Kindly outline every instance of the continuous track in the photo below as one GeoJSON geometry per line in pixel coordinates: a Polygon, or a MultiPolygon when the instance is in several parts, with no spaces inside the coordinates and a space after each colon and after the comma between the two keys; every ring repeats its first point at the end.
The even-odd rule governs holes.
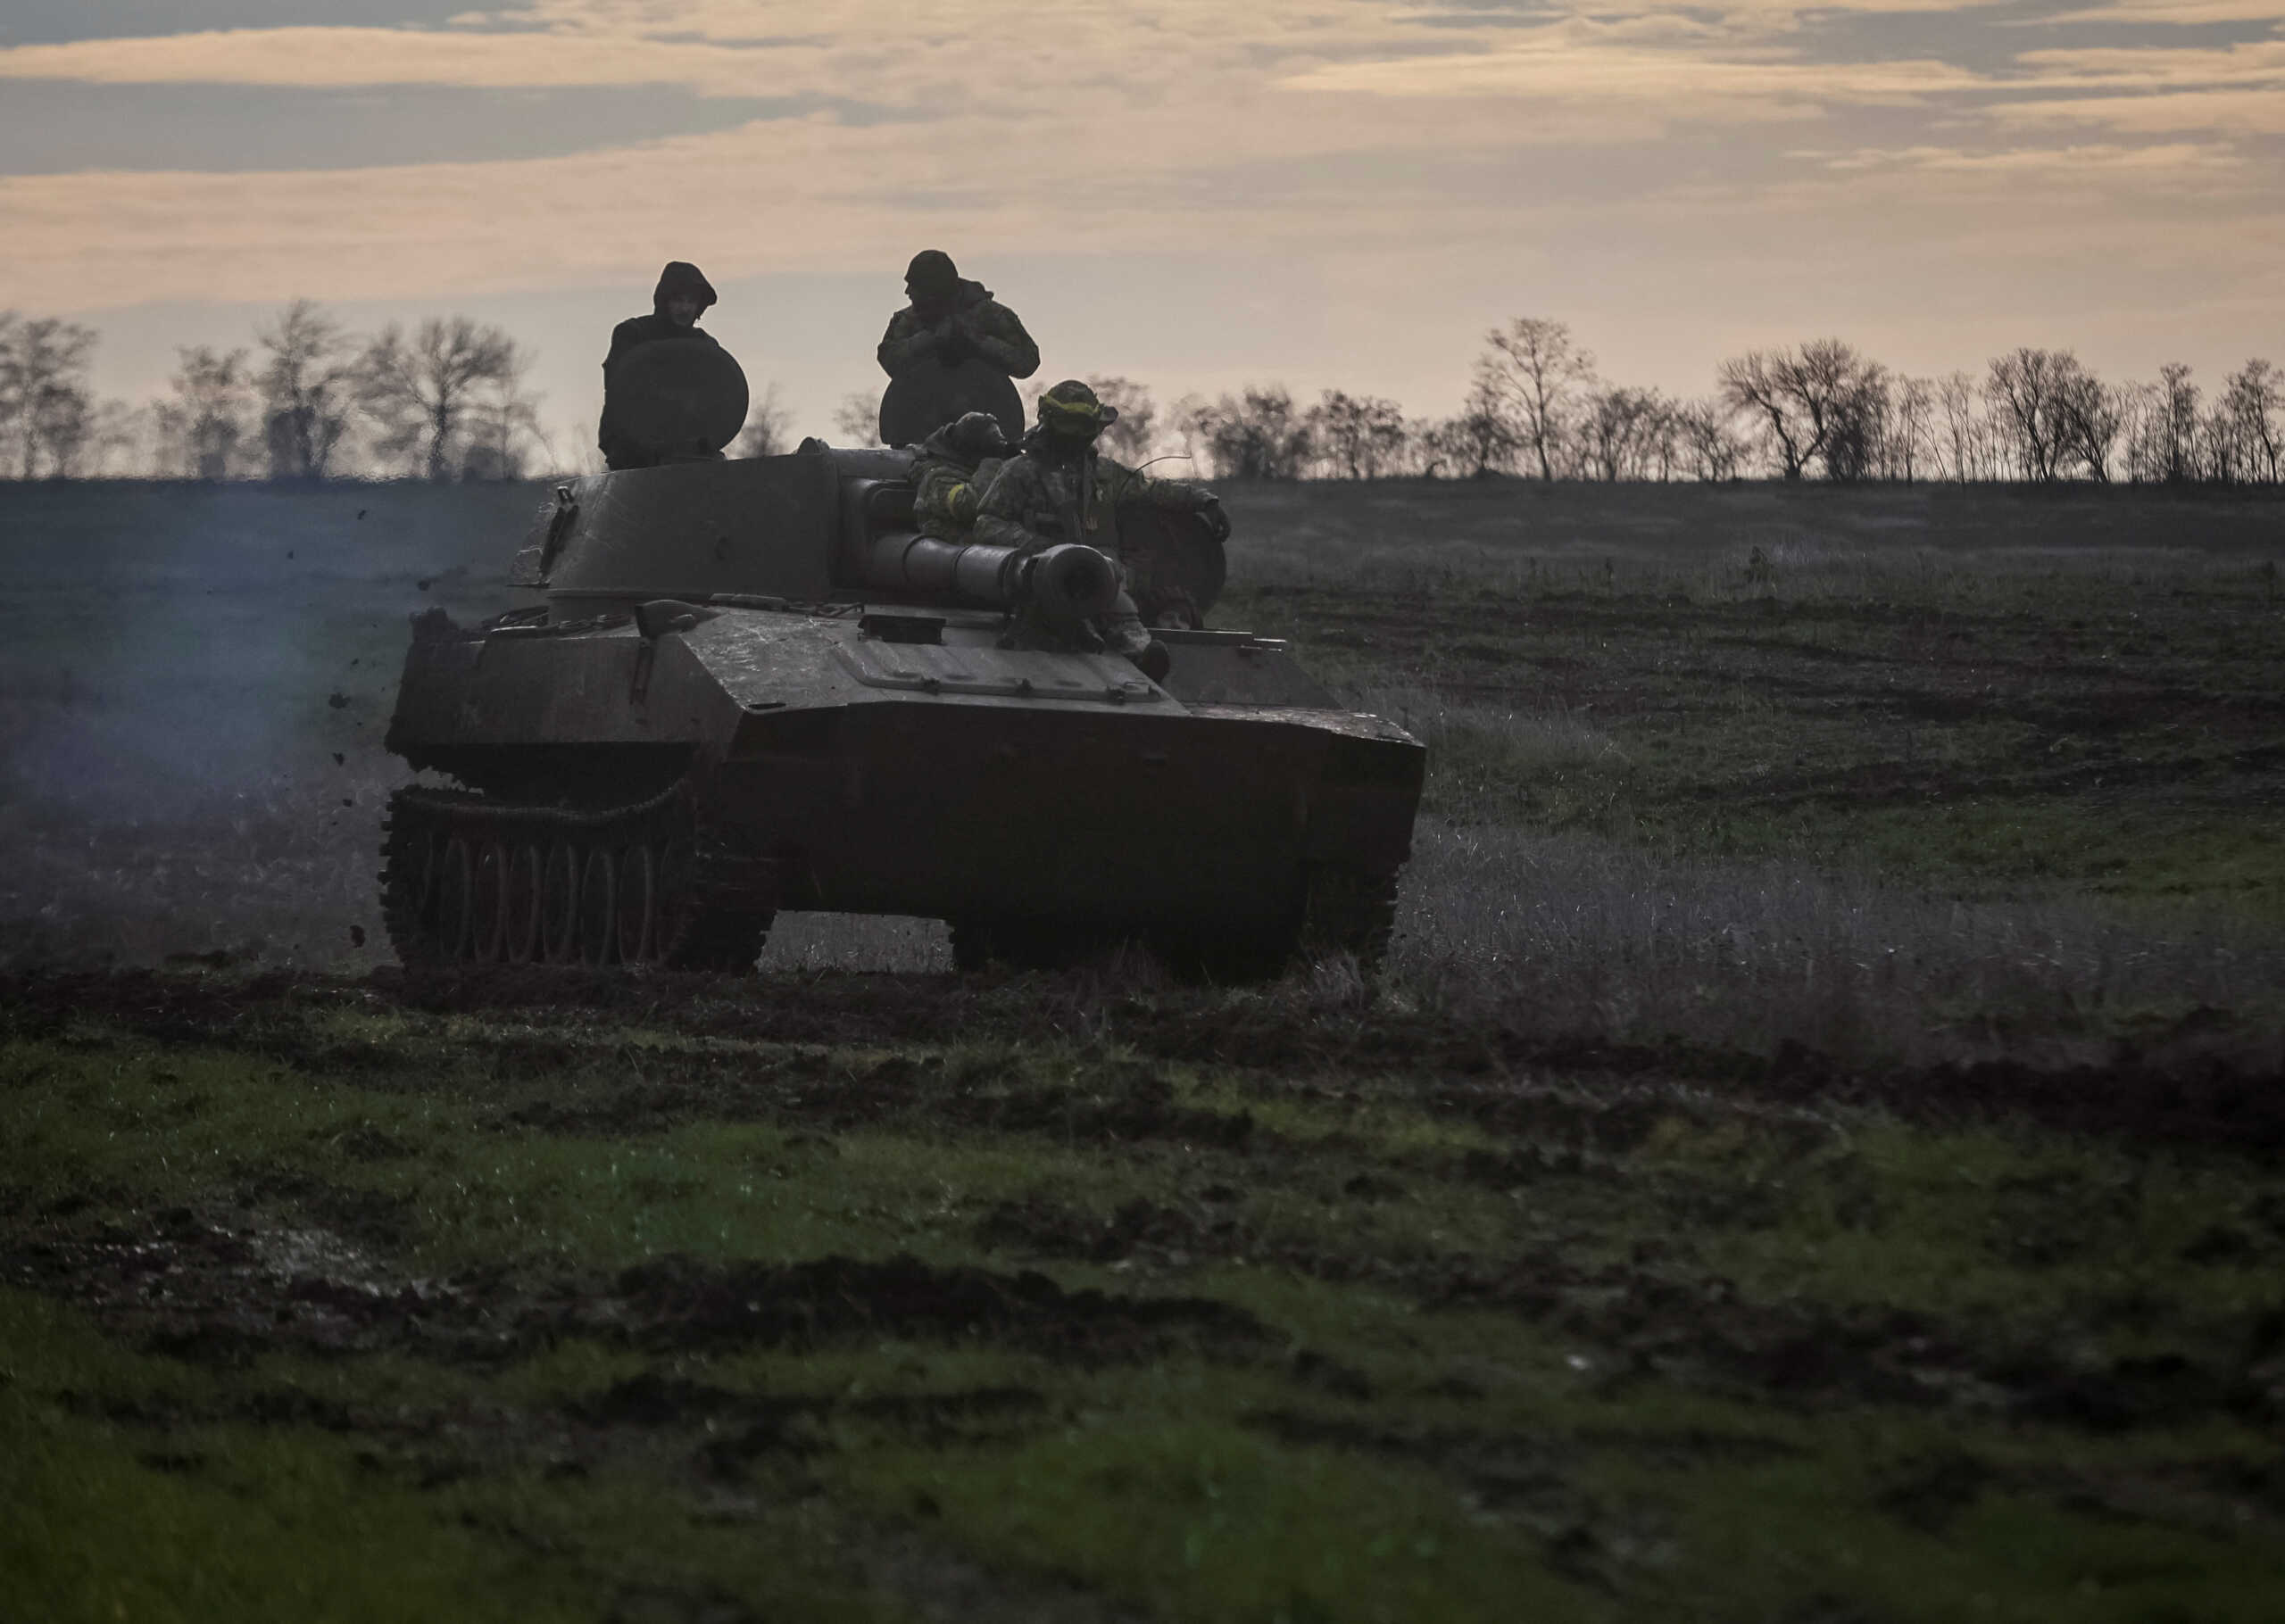
{"type": "Polygon", "coordinates": [[[661,966],[680,969],[743,970],[753,965],[777,911],[775,874],[770,863],[709,848],[694,827],[691,788],[680,782],[645,801],[601,810],[507,802],[470,791],[405,788],[393,794],[385,821],[380,880],[385,922],[399,960],[411,968],[491,963],[661,966]]]}

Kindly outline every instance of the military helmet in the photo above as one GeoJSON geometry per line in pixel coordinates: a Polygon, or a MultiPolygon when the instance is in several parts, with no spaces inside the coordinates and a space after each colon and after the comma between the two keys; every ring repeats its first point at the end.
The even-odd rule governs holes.
{"type": "Polygon", "coordinates": [[[1042,428],[1068,435],[1093,436],[1117,420],[1118,414],[1116,409],[1103,404],[1090,385],[1077,380],[1067,380],[1054,385],[1038,398],[1038,420],[1042,428]]]}
{"type": "Polygon", "coordinates": [[[946,437],[952,450],[962,456],[979,460],[990,456],[1005,454],[1009,449],[1005,431],[994,414],[984,411],[968,411],[956,420],[946,437]]]}

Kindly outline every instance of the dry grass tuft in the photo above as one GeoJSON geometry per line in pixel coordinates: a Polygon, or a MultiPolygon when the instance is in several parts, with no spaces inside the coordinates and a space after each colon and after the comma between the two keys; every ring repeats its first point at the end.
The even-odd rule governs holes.
{"type": "Polygon", "coordinates": [[[2102,1058],[2121,1037],[2164,1041],[2183,1023],[2227,1028],[2249,1065],[2280,1064],[2279,989],[2285,988],[2285,944],[2253,925],[2133,917],[2064,904],[1965,904],[1779,864],[1747,867],[1678,863],[1589,835],[1544,835],[1424,818],[1405,882],[1387,985],[1392,993],[1429,1006],[1496,1016],[1526,1029],[1617,1040],[1683,1040],[1765,1054],[1791,1040],[1837,1056],[1899,1064],[2033,1054],[2056,1062],[2102,1058]]]}

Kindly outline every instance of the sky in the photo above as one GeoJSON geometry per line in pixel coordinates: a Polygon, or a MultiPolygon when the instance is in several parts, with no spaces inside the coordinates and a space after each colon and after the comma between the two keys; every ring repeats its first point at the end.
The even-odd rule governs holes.
{"type": "Polygon", "coordinates": [[[287,299],[315,298],[357,328],[456,312],[502,324],[533,352],[549,430],[568,456],[590,438],[610,325],[643,310],[666,259],[697,261],[722,294],[706,324],[808,431],[825,432],[835,402],[882,382],[871,355],[917,249],[941,247],[1023,316],[1044,352],[1042,377],[1122,374],[1172,397],[1265,381],[1392,396],[1417,416],[1454,410],[1488,328],[1525,314],[1566,321],[1613,380],[1702,396],[1724,356],[1831,334],[1905,371],[1935,376],[2021,344],[2070,348],[2106,377],[2145,377],[2181,360],[2210,383],[2255,353],[2285,362],[2285,0],[1722,0],[1683,6],[1658,0],[540,0],[477,10],[440,0],[0,0],[0,309],[72,318],[99,329],[98,387],[130,400],[159,393],[182,344],[242,344],[287,299]]]}

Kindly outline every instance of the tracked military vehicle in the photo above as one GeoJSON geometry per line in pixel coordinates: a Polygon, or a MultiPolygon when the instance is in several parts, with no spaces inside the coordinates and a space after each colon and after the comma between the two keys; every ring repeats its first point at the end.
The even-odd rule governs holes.
{"type": "MultiPolygon", "coordinates": [[[[1118,581],[1102,552],[1070,545],[1026,559],[1005,548],[931,540],[912,527],[910,452],[810,446],[794,455],[632,468],[560,485],[527,536],[511,577],[543,601],[467,628],[435,610],[416,618],[386,744],[414,768],[447,777],[454,787],[405,787],[390,802],[380,882],[395,951],[410,966],[494,961],[734,969],[752,965],[777,912],[809,909],[934,916],[949,921],[956,964],[1054,964],[1111,940],[1143,940],[1176,963],[1229,977],[1268,973],[1305,946],[1376,957],[1385,943],[1422,779],[1423,749],[1397,725],[1342,706],[1300,668],[1285,642],[1233,630],[1161,630],[1170,667],[1159,683],[1115,654],[1010,647],[1010,611],[1023,592],[1043,594],[1069,618],[1105,609],[1118,581]]],[[[1222,586],[1221,545],[1191,515],[1122,508],[1126,544],[1155,547],[1202,608],[1222,586]]]]}

